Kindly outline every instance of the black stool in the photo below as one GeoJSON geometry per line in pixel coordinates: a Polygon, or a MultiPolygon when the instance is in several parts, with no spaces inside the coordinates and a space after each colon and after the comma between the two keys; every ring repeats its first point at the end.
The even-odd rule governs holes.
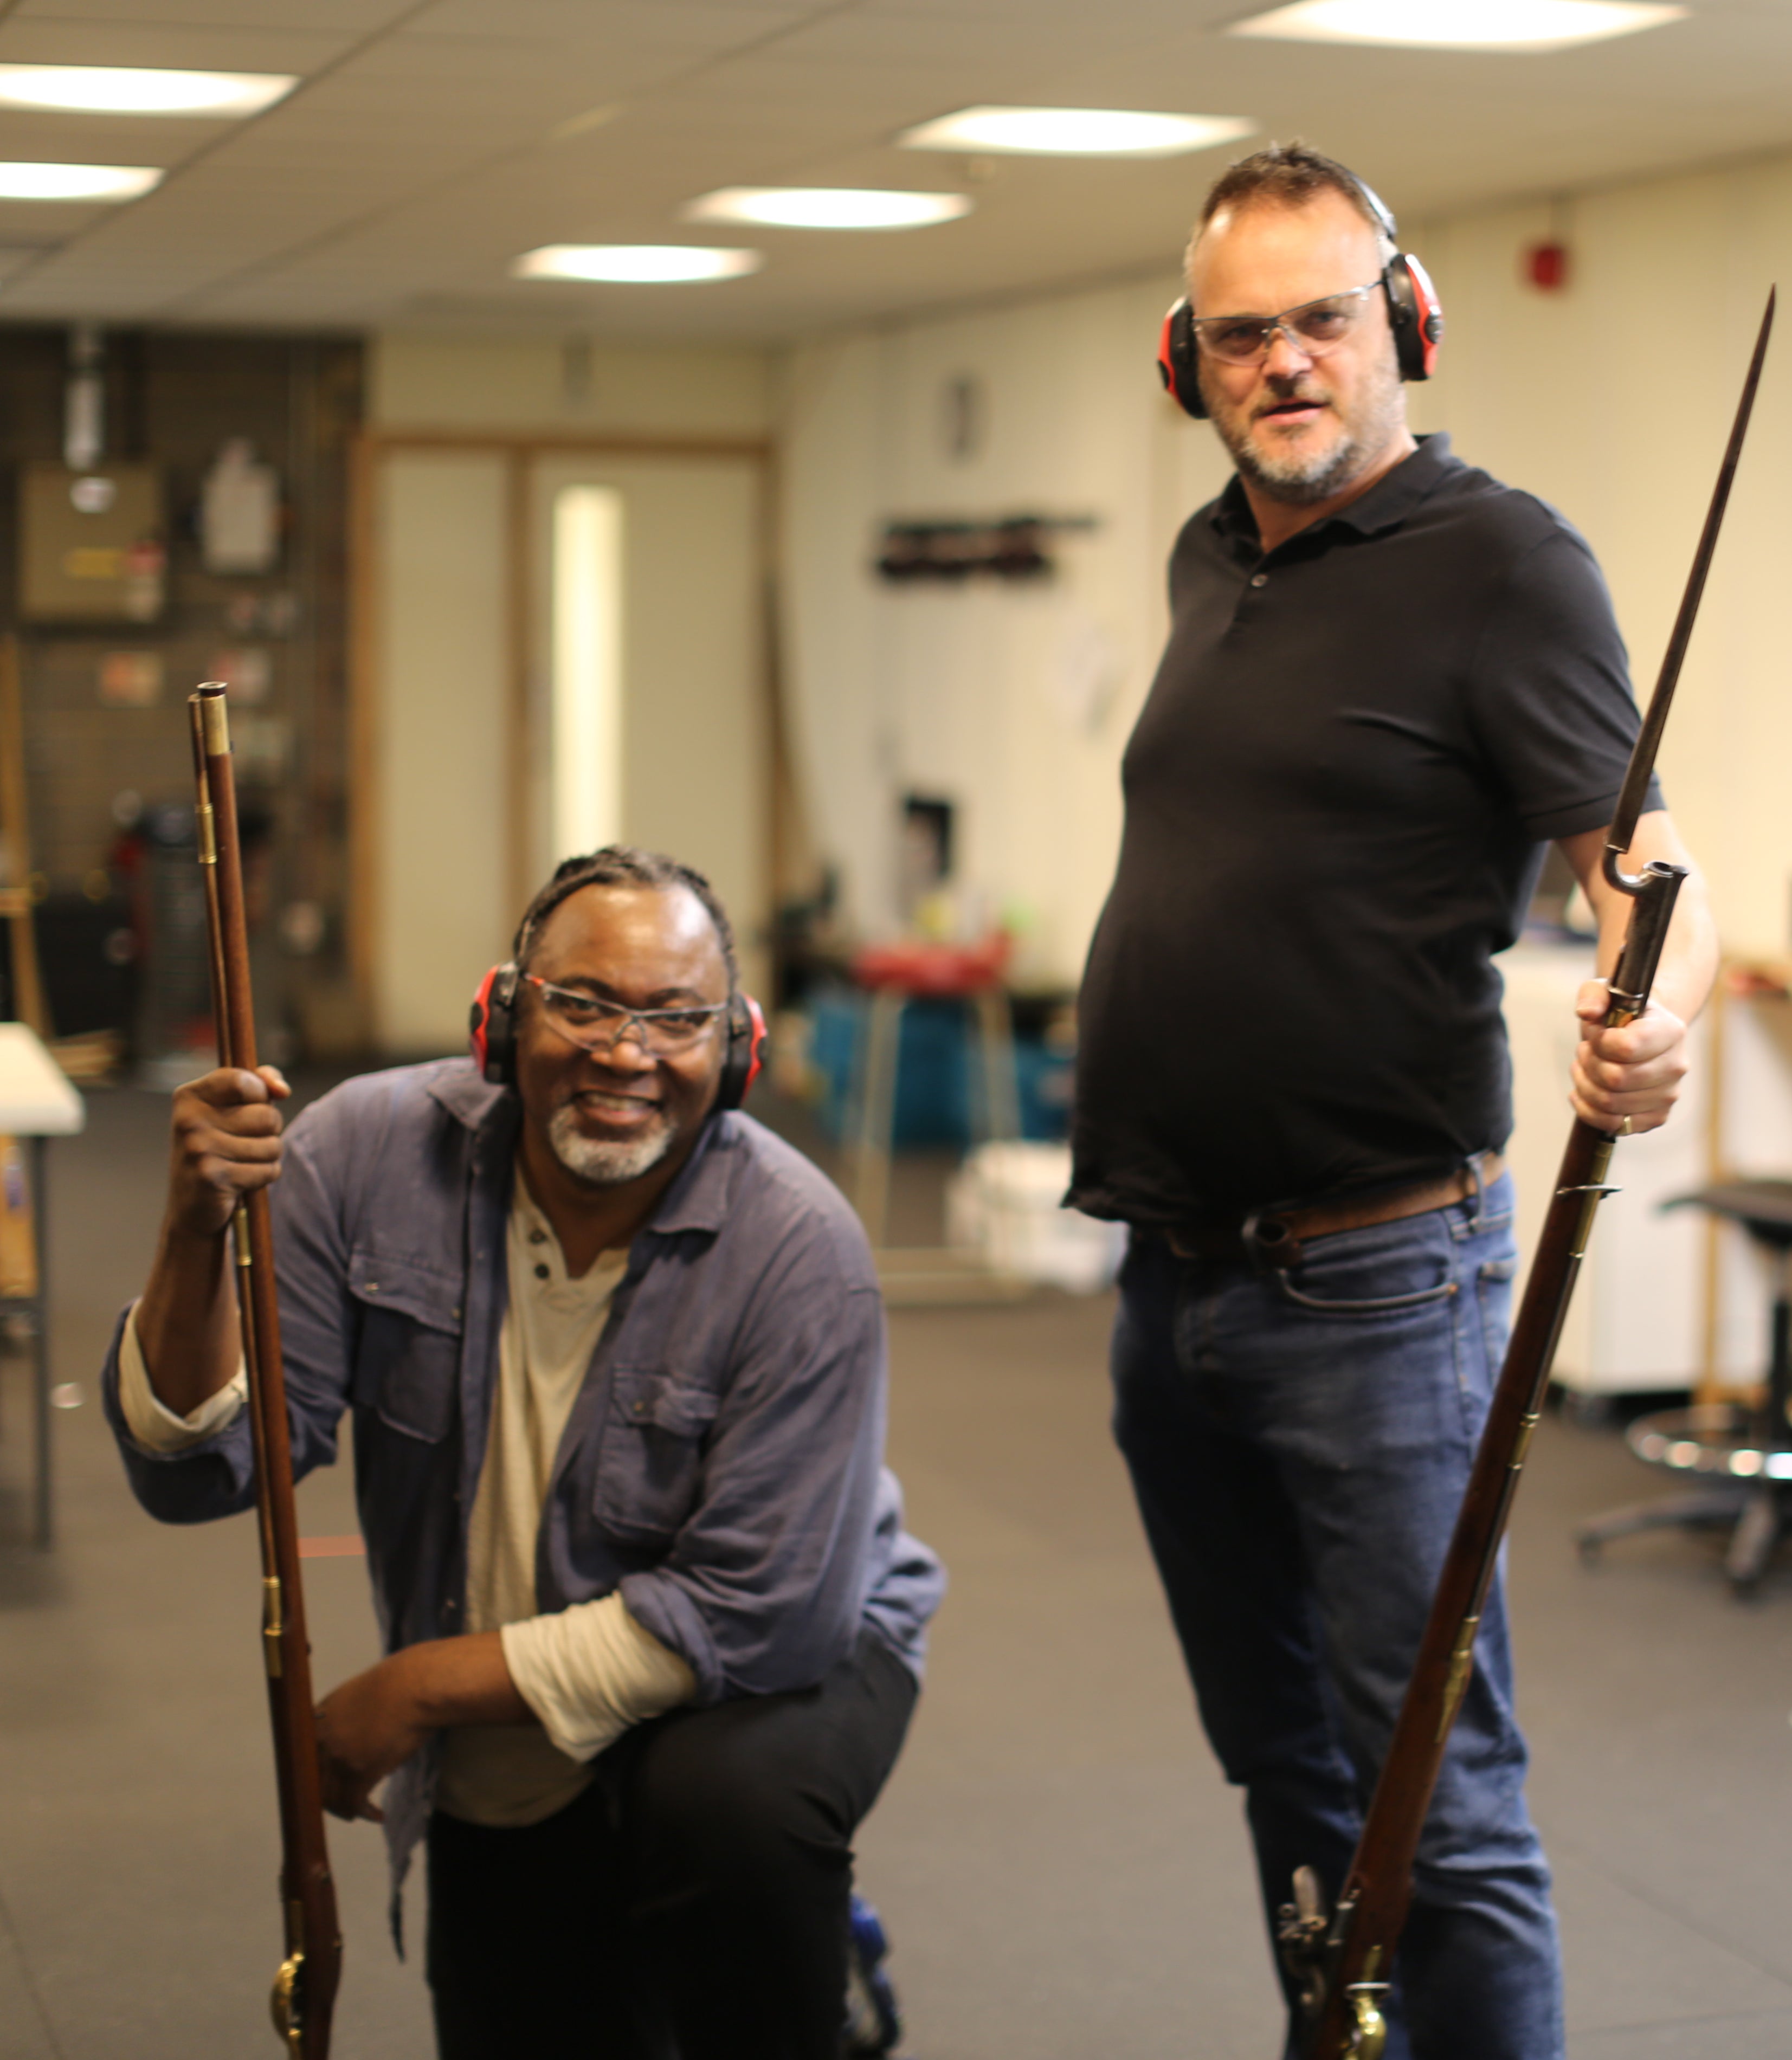
{"type": "Polygon", "coordinates": [[[1770,1353],[1765,1405],[1756,1411],[1725,1403],[1654,1413],[1637,1420],[1626,1435],[1638,1458],[1698,1477],[1703,1486],[1612,1511],[1579,1525],[1575,1535],[1582,1556],[1591,1562],[1610,1539],[1662,1527],[1732,1527],[1724,1569],[1736,1595],[1746,1597],[1755,1590],[1782,1535],[1792,1526],[1792,1180],[1763,1179],[1718,1184],[1662,1205],[1695,1205],[1738,1224],[1779,1268],[1779,1283],[1771,1307],[1770,1353]]]}

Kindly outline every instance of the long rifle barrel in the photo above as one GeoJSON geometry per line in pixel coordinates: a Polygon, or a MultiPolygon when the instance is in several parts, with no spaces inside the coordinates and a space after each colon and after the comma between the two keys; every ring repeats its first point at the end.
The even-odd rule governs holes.
{"type": "MultiPolygon", "coordinates": [[[[1561,1331],[1606,1178],[1615,1137],[1577,1119],[1574,1123],[1403,1707],[1343,1889],[1329,1914],[1314,1870],[1300,1868],[1279,1931],[1284,1960],[1296,1985],[1303,2060],[1379,2060],[1388,2034],[1382,2006],[1411,1900],[1412,1870],[1448,1739],[1471,1674],[1475,1642],[1532,1434],[1539,1419],[1561,1331]]],[[[1776,306],[1770,292],[1709,511],[1655,690],[1638,733],[1608,836],[1603,870],[1611,885],[1634,897],[1622,948],[1610,978],[1607,1025],[1626,1024],[1645,1011],[1686,868],[1653,860],[1633,876],[1620,864],[1632,844],[1715,546],[1758,385],[1776,306]]]]}
{"type": "Polygon", "coordinates": [[[1632,894],[1638,891],[1635,878],[1624,872],[1619,862],[1630,848],[1653,775],[1675,689],[1693,630],[1752,413],[1775,313],[1778,287],[1770,289],[1746,377],[1742,394],[1684,593],[1613,816],[1605,862],[1606,876],[1614,886],[1632,894]]]}
{"type": "MultiPolygon", "coordinates": [[[[293,2060],[327,2060],[341,1946],[325,1833],[301,1572],[268,1199],[265,1189],[246,1196],[232,1224],[245,1365],[248,1376],[263,1575],[261,1650],[267,1676],[281,1829],[281,1902],[285,1949],[271,1998],[274,2027],[293,2060]]],[[[207,683],[190,697],[195,769],[199,857],[205,879],[214,1013],[220,1064],[253,1071],[257,1060],[244,892],[225,688],[207,683]]]]}

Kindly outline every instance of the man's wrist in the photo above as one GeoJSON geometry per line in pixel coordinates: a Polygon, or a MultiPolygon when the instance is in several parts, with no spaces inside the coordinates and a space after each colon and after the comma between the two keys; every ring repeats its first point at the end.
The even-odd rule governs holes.
{"type": "Polygon", "coordinates": [[[214,1264],[229,1233],[231,1217],[227,1214],[221,1222],[209,1221],[203,1212],[196,1213],[171,1201],[164,1219],[161,1241],[164,1256],[178,1262],[182,1259],[214,1264]]]}
{"type": "Polygon", "coordinates": [[[387,1688],[399,1699],[402,1715],[421,1727],[436,1729],[465,1723],[529,1721],[532,1715],[514,1687],[497,1631],[426,1641],[402,1649],[383,1663],[390,1671],[387,1688]]]}

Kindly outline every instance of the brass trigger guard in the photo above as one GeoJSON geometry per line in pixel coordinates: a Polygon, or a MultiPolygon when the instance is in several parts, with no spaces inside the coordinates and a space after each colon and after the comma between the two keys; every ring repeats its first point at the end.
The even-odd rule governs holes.
{"type": "Polygon", "coordinates": [[[1378,1998],[1386,1993],[1386,1983],[1365,1983],[1353,1985],[1347,1992],[1354,2021],[1350,2047],[1351,2060],[1381,2060],[1387,2042],[1388,2025],[1379,2006],[1378,1998]]]}
{"type": "Polygon", "coordinates": [[[293,2054],[298,2055],[301,2050],[302,2026],[299,2003],[300,1985],[304,1961],[303,1953],[292,1954],[282,1962],[277,1971],[270,1998],[270,2010],[275,2030],[293,2054]]]}

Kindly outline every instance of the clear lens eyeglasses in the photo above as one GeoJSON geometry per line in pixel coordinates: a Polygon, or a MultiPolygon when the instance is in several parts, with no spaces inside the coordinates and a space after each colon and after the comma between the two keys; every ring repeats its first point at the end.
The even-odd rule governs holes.
{"type": "Polygon", "coordinates": [[[1223,362],[1243,366],[1259,364],[1267,355],[1277,332],[1285,334],[1294,349],[1309,357],[1323,357],[1339,347],[1362,320],[1370,296],[1383,283],[1379,279],[1363,285],[1305,303],[1271,317],[1226,316],[1194,318],[1192,325],[1202,350],[1223,362]]]}
{"type": "Polygon", "coordinates": [[[553,984],[532,973],[522,976],[538,991],[546,1020],[561,1036],[582,1050],[606,1053],[631,1029],[642,1049],[655,1057],[675,1056],[690,1049],[700,1040],[715,1018],[726,1012],[727,1004],[637,1010],[583,991],[553,984]]]}

